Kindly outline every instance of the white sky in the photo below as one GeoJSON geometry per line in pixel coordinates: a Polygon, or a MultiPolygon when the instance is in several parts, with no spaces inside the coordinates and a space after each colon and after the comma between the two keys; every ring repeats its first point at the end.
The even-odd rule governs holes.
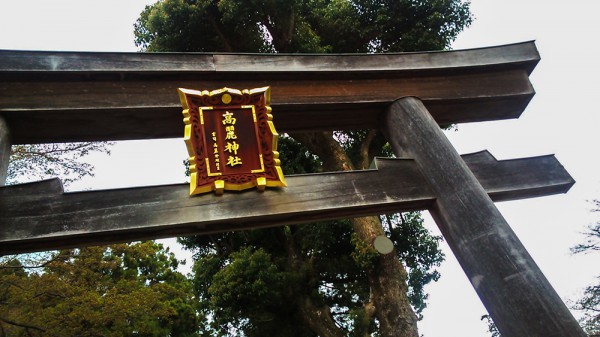
{"type": "MultiPolygon", "coordinates": [[[[600,198],[600,162],[597,149],[600,119],[595,102],[599,90],[600,67],[598,63],[600,22],[597,18],[600,2],[589,0],[556,1],[514,0],[494,1],[474,0],[471,7],[477,21],[454,42],[454,50],[536,40],[542,59],[530,78],[537,93],[523,115],[517,120],[458,125],[458,131],[448,132],[448,136],[461,154],[487,149],[499,159],[555,154],[577,182],[567,194],[498,204],[499,208],[559,294],[569,304],[579,297],[583,288],[593,283],[595,275],[600,275],[600,256],[570,254],[569,248],[582,240],[584,227],[599,219],[590,213],[589,199],[600,198]]],[[[32,0],[26,1],[0,0],[0,49],[99,51],[136,51],[133,41],[133,23],[149,0],[32,0]]],[[[97,166],[95,178],[83,181],[74,187],[80,189],[96,189],[184,182],[182,161],[187,155],[182,139],[157,141],[141,141],[118,143],[110,157],[96,155],[90,158],[97,166]],[[157,158],[155,163],[147,163],[148,158],[157,158]]],[[[487,336],[485,325],[478,319],[486,312],[448,248],[444,243],[447,259],[441,268],[442,280],[426,288],[430,295],[429,306],[424,312],[425,318],[418,326],[425,337],[448,336],[476,337],[487,336]]],[[[428,227],[438,233],[435,224],[428,220],[428,227]]]]}

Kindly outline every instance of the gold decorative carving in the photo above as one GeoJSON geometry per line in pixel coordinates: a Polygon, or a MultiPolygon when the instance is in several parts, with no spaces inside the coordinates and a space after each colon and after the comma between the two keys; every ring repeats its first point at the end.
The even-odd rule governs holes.
{"type": "Polygon", "coordinates": [[[188,149],[190,166],[190,195],[215,191],[218,196],[225,190],[234,190],[238,191],[255,187],[262,192],[267,187],[282,187],[286,186],[278,157],[277,144],[278,135],[273,124],[270,103],[270,87],[240,90],[227,88],[210,91],[201,91],[179,88],[178,90],[181,103],[183,107],[184,139],[188,149]]]}

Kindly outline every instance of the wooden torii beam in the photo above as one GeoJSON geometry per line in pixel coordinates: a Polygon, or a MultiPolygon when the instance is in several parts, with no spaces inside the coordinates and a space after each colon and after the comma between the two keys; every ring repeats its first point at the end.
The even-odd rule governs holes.
{"type": "Polygon", "coordinates": [[[503,163],[494,161],[487,169],[477,168],[487,160],[461,159],[437,125],[519,117],[534,93],[528,77],[540,58],[533,42],[460,51],[372,55],[143,54],[139,53],[89,53],[0,51],[0,149],[4,148],[0,161],[7,162],[6,144],[163,138],[181,136],[181,110],[174,90],[178,87],[215,89],[221,87],[248,88],[271,85],[275,120],[280,131],[342,130],[361,128],[382,128],[397,155],[412,159],[394,162],[376,171],[341,173],[291,177],[289,190],[227,195],[219,199],[182,197],[177,186],[63,194],[55,182],[0,188],[0,227],[2,251],[30,251],[38,245],[45,248],[73,246],[70,240],[80,238],[85,243],[113,242],[121,234],[131,239],[219,230],[218,225],[231,229],[291,222],[295,216],[304,221],[422,208],[428,208],[503,336],[586,336],[494,205],[494,196],[484,176],[491,176],[506,198],[566,191],[573,182],[557,161],[543,169],[539,159],[526,159],[528,169],[502,172],[503,163]],[[254,198],[262,198],[266,208],[220,216],[221,211],[237,204],[256,205],[254,198]],[[327,186],[328,180],[333,204],[321,204],[319,194],[306,190],[306,184],[327,186]],[[185,198],[186,209],[160,209],[161,202],[177,202],[185,198]],[[115,203],[116,195],[136,196],[137,205],[115,203]],[[141,209],[157,209],[151,218],[139,213],[141,209]],[[85,222],[89,219],[105,219],[93,234],[96,223],[85,222]],[[47,196],[36,192],[47,188],[47,196]]]}
{"type": "Polygon", "coordinates": [[[149,139],[182,136],[181,105],[173,90],[179,87],[206,89],[229,87],[238,89],[271,86],[272,104],[278,132],[377,128],[385,109],[397,98],[405,96],[419,96],[439,124],[445,124],[514,118],[520,115],[534,94],[528,77],[540,58],[533,41],[512,45],[460,51],[422,53],[351,55],[319,55],[124,53],[113,53],[0,51],[0,112],[9,124],[14,144],[50,142],[149,139]]]}
{"type": "MultiPolygon", "coordinates": [[[[211,194],[192,198],[188,197],[189,184],[185,184],[65,193],[58,179],[41,182],[10,186],[0,189],[0,255],[157,238],[196,234],[208,234],[233,230],[251,229],[332,219],[381,214],[392,212],[427,209],[431,207],[436,197],[413,160],[376,158],[374,169],[368,170],[287,176],[288,189],[270,190],[266,193],[227,193],[217,198],[211,194]]],[[[519,199],[566,192],[575,182],[553,156],[498,161],[487,151],[464,156],[465,161],[493,200],[498,201],[519,199]]]]}

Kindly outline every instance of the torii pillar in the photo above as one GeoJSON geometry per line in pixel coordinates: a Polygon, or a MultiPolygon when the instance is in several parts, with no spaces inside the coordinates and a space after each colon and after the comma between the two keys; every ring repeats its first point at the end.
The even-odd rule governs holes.
{"type": "MultiPolygon", "coordinates": [[[[273,55],[32,52],[0,50],[0,113],[6,120],[0,120],[0,186],[5,180],[10,144],[147,139],[181,136],[180,108],[174,88],[195,85],[199,77],[206,88],[271,86],[277,89],[278,130],[286,132],[361,129],[382,126],[396,154],[412,157],[416,161],[399,161],[395,167],[404,167],[405,176],[396,171],[335,173],[336,185],[318,183],[324,176],[303,176],[290,191],[222,197],[218,202],[208,198],[189,199],[186,186],[164,186],[64,194],[58,181],[3,188],[0,197],[0,253],[11,253],[191,234],[205,234],[234,229],[245,229],[350,216],[360,216],[429,207],[450,246],[504,337],[586,336],[482,188],[486,183],[485,177],[478,180],[460,158],[419,99],[411,97],[394,100],[401,95],[420,97],[441,124],[517,118],[535,94],[528,77],[540,58],[534,42],[450,52],[356,55],[273,55]],[[378,184],[369,181],[357,194],[357,175],[368,180],[375,174],[378,184]],[[315,184],[324,189],[315,193],[315,184]],[[397,177],[392,185],[387,177],[397,177]]],[[[518,172],[520,184],[494,160],[488,171],[502,174],[501,184],[505,197],[536,196],[565,192],[573,182],[557,161],[526,160],[532,167],[518,172]],[[555,170],[559,174],[540,175],[555,170]]]]}
{"type": "Polygon", "coordinates": [[[11,144],[9,128],[4,118],[0,114],[0,186],[4,186],[6,181],[9,161],[10,155],[11,144]]]}
{"type": "Polygon", "coordinates": [[[414,97],[403,97],[392,103],[385,112],[382,128],[396,155],[413,158],[437,196],[429,210],[470,281],[497,326],[503,337],[581,337],[586,335],[515,234],[474,175],[458,154],[421,101],[414,97]]]}

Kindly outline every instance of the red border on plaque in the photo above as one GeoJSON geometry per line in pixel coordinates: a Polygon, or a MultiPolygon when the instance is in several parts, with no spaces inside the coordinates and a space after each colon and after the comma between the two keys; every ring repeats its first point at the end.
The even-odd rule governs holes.
{"type": "Polygon", "coordinates": [[[264,191],[265,187],[282,187],[286,186],[278,157],[277,146],[278,135],[273,125],[270,104],[270,87],[240,90],[227,88],[210,91],[201,91],[179,88],[178,91],[183,108],[184,138],[190,157],[190,195],[214,191],[218,194],[222,194],[224,190],[242,190],[255,187],[260,191],[264,191]]]}

